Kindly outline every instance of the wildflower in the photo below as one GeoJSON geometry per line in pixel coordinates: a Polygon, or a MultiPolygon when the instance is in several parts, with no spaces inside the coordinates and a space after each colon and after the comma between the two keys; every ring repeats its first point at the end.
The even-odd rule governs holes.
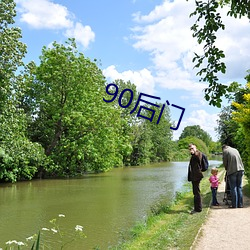
{"type": "Polygon", "coordinates": [[[26,240],[27,241],[31,240],[35,237],[33,236],[29,236],[31,237],[27,237],[26,240]]]}
{"type": "Polygon", "coordinates": [[[46,228],[42,228],[43,231],[50,231],[50,229],[46,228]]]}
{"type": "Polygon", "coordinates": [[[13,243],[14,243],[18,245],[19,246],[26,245],[24,243],[20,241],[21,242],[19,242],[15,240],[11,240],[13,241],[8,241],[5,243],[9,245],[13,243]]]}
{"type": "Polygon", "coordinates": [[[57,216],[61,217],[65,217],[65,215],[64,214],[60,214],[57,216]]]}
{"type": "Polygon", "coordinates": [[[76,225],[75,228],[76,231],[83,231],[83,226],[79,225],[76,225]]]}
{"type": "Polygon", "coordinates": [[[59,231],[53,228],[51,228],[51,232],[52,230],[55,234],[56,233],[59,231]]]}
{"type": "Polygon", "coordinates": [[[8,240],[10,241],[7,242],[5,243],[9,245],[13,243],[17,244],[17,241],[15,240],[8,240]]]}
{"type": "Polygon", "coordinates": [[[24,243],[20,241],[20,242],[15,243],[19,246],[26,245],[24,243]]]}

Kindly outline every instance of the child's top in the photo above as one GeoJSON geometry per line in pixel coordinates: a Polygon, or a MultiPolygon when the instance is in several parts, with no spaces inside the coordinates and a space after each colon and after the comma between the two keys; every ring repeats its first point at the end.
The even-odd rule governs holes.
{"type": "Polygon", "coordinates": [[[219,180],[217,176],[215,175],[211,175],[209,179],[210,183],[211,183],[211,187],[218,187],[219,183],[219,180]]]}

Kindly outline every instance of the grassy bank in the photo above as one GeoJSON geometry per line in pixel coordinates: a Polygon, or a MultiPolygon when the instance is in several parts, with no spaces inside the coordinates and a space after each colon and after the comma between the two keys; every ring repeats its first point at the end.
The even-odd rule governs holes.
{"type": "MultiPolygon", "coordinates": [[[[201,187],[203,206],[203,211],[200,213],[192,215],[189,214],[193,207],[193,195],[191,189],[191,184],[189,183],[184,187],[184,191],[176,194],[175,200],[169,205],[159,204],[151,209],[151,212],[146,221],[138,224],[132,229],[128,237],[127,237],[117,246],[110,249],[117,249],[121,250],[124,249],[128,250],[149,249],[157,249],[161,250],[166,249],[190,249],[201,226],[205,221],[208,211],[211,199],[210,184],[207,177],[204,177],[201,183],[201,187]]],[[[223,169],[221,172],[221,178],[223,178],[223,169]]]]}

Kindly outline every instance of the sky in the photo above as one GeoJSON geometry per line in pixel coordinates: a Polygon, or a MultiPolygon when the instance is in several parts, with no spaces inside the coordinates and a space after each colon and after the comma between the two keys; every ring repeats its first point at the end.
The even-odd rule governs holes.
{"type": "MultiPolygon", "coordinates": [[[[210,134],[215,142],[218,138],[214,129],[217,125],[218,115],[221,109],[209,105],[204,99],[204,90],[207,86],[206,83],[201,83],[196,75],[197,71],[193,66],[192,59],[195,52],[201,52],[202,48],[192,36],[190,28],[196,19],[188,17],[196,7],[193,0],[95,0],[88,1],[70,0],[16,0],[17,8],[16,25],[22,29],[22,41],[27,44],[28,52],[25,59],[27,63],[32,60],[39,64],[39,58],[43,46],[51,46],[52,42],[64,43],[69,37],[75,37],[79,51],[92,60],[96,59],[101,70],[109,83],[121,78],[125,81],[130,81],[136,85],[139,92],[149,95],[160,97],[162,103],[168,102],[172,121],[176,124],[182,112],[175,105],[186,109],[178,130],[173,130],[173,138],[178,139],[183,129],[187,126],[197,125],[210,134]]],[[[237,19],[227,16],[227,7],[220,11],[227,29],[218,33],[217,44],[226,54],[225,62],[227,66],[227,71],[225,75],[220,75],[220,81],[225,84],[236,81],[245,85],[245,77],[250,66],[250,22],[247,18],[237,19]]],[[[229,105],[226,101],[222,105],[229,105]]],[[[152,99],[148,101],[154,102],[156,100],[152,99]]]]}

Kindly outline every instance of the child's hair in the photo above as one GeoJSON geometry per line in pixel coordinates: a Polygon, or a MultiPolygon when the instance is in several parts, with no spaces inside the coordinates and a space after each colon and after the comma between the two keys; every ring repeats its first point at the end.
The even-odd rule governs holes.
{"type": "Polygon", "coordinates": [[[218,169],[216,168],[212,168],[211,170],[211,174],[218,173],[218,169]]]}

